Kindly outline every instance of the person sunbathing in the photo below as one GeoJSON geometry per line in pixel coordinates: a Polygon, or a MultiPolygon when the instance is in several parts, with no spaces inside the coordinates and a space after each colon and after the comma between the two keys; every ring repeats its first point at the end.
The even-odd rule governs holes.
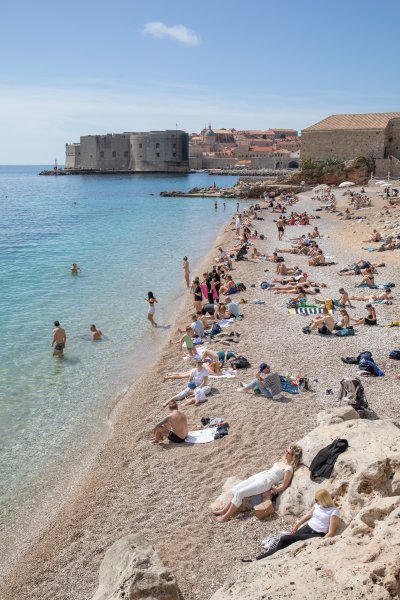
{"type": "Polygon", "coordinates": [[[363,240],[364,243],[371,242],[378,242],[382,240],[382,237],[380,233],[375,229],[373,229],[371,236],[367,240],[363,240]]]}
{"type": "Polygon", "coordinates": [[[178,407],[175,401],[171,401],[168,406],[170,414],[155,426],[153,430],[154,437],[153,444],[159,444],[163,439],[165,435],[171,443],[183,443],[188,434],[188,423],[186,415],[178,410],[178,407]]]}
{"type": "Polygon", "coordinates": [[[363,324],[371,326],[376,325],[377,325],[377,320],[376,313],[375,309],[371,303],[367,303],[365,307],[367,310],[367,317],[358,319],[350,318],[354,322],[356,326],[359,325],[363,324]]]}
{"type": "Polygon", "coordinates": [[[309,266],[321,266],[326,264],[325,257],[322,250],[319,250],[317,254],[311,257],[308,262],[309,266]]]}
{"type": "Polygon", "coordinates": [[[234,287],[235,289],[236,287],[231,275],[227,274],[224,278],[225,283],[220,286],[220,290],[219,291],[220,295],[225,295],[229,292],[233,291],[234,287]]]}
{"type": "Polygon", "coordinates": [[[355,285],[357,286],[355,287],[365,287],[374,288],[375,286],[374,269],[371,267],[367,268],[369,269],[365,269],[365,273],[360,283],[355,285]]]}
{"type": "Polygon", "coordinates": [[[229,496],[229,500],[221,510],[212,511],[217,517],[217,522],[226,522],[237,513],[244,499],[258,494],[262,494],[267,498],[271,492],[276,494],[280,493],[289,487],[295,471],[299,465],[302,455],[302,448],[296,445],[292,445],[286,449],[281,460],[277,462],[269,469],[258,473],[246,479],[233,487],[229,496]]]}
{"type": "Polygon", "coordinates": [[[317,226],[315,226],[313,230],[309,235],[309,237],[313,238],[313,239],[322,237],[321,236],[319,230],[317,226]]]}
{"type": "Polygon", "coordinates": [[[324,305],[322,315],[319,315],[314,318],[309,328],[310,332],[317,329],[319,334],[326,335],[330,335],[334,329],[335,322],[333,316],[329,314],[328,309],[324,305]]]}
{"type": "Polygon", "coordinates": [[[390,288],[389,288],[373,294],[372,293],[368,296],[350,296],[351,301],[352,300],[361,301],[367,301],[369,302],[379,300],[391,300],[393,299],[392,292],[390,288]]]}
{"type": "Polygon", "coordinates": [[[281,536],[276,546],[269,550],[260,554],[255,558],[258,560],[268,557],[281,550],[298,541],[303,541],[312,538],[330,538],[335,535],[340,519],[340,514],[328,490],[322,488],[315,492],[315,503],[312,509],[299,519],[292,529],[290,534],[286,534],[281,536]]]}
{"type": "Polygon", "coordinates": [[[342,308],[340,310],[340,320],[335,323],[334,328],[335,330],[339,330],[350,327],[350,316],[347,311],[346,309],[342,308]]]}
{"type": "Polygon", "coordinates": [[[258,251],[256,247],[254,247],[252,252],[250,256],[252,258],[258,258],[265,257],[267,256],[263,253],[258,251]]]}
{"type": "Polygon", "coordinates": [[[209,359],[214,362],[218,361],[222,367],[225,363],[230,367],[230,363],[237,359],[237,355],[232,351],[228,350],[218,351],[214,351],[207,348],[203,353],[202,358],[203,362],[209,359]]]}
{"type": "MultiPolygon", "coordinates": [[[[347,303],[351,308],[352,306],[349,295],[345,290],[343,287],[339,288],[339,294],[340,294],[339,298],[337,302],[337,305],[344,308],[347,303]]],[[[336,306],[336,301],[334,303],[336,306]]]]}

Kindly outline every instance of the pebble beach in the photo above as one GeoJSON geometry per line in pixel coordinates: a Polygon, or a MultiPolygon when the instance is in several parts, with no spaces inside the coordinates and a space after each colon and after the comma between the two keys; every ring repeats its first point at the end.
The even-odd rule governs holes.
{"type": "MultiPolygon", "coordinates": [[[[201,428],[201,417],[223,417],[230,425],[229,435],[212,443],[196,445],[151,445],[151,429],[165,414],[162,403],[182,388],[182,381],[163,381],[163,374],[186,370],[188,366],[177,346],[164,345],[157,360],[137,379],[111,414],[112,434],[99,451],[83,482],[32,546],[10,570],[0,589],[4,600],[27,597],[34,600],[90,599],[97,587],[99,566],[106,550],[114,541],[130,533],[139,533],[156,548],[162,560],[175,573],[184,600],[206,600],[219,588],[236,562],[260,552],[260,540],[290,525],[275,515],[265,521],[259,521],[250,513],[244,513],[227,523],[216,523],[209,510],[210,503],[220,494],[223,483],[230,476],[243,478],[266,468],[280,457],[286,447],[313,429],[318,411],[338,404],[339,380],[356,373],[355,366],[342,364],[341,358],[369,350],[386,376],[363,381],[368,402],[376,418],[398,419],[398,381],[394,378],[400,369],[387,355],[399,346],[399,328],[385,325],[398,319],[399,252],[368,253],[361,248],[374,227],[382,232],[400,217],[400,209],[394,208],[387,215],[382,207],[385,201],[371,188],[372,207],[357,211],[363,220],[341,220],[336,214],[316,211],[321,205],[308,193],[301,194],[294,208],[321,217],[304,227],[286,227],[283,242],[278,242],[274,214],[265,208],[259,214],[265,219],[252,224],[265,238],[254,242],[258,250],[267,254],[290,245],[290,240],[307,232],[317,225],[323,237],[319,242],[326,255],[333,256],[334,266],[309,267],[305,256],[284,255],[287,266],[298,265],[313,278],[326,284],[320,295],[335,298],[341,285],[352,295],[360,276],[339,277],[339,269],[357,260],[383,260],[387,266],[377,269],[376,282],[395,282],[393,305],[377,305],[378,326],[374,327],[359,326],[354,337],[328,337],[302,334],[302,327],[310,322],[310,317],[290,314],[286,306],[288,296],[261,289],[259,284],[276,276],[274,263],[250,259],[234,263],[233,280],[245,282],[247,289],[236,296],[247,301],[239,306],[244,318],[228,328],[240,334],[231,349],[249,359],[252,368],[237,372],[236,378],[212,380],[213,392],[201,407],[185,407],[190,429],[201,428]],[[311,390],[277,401],[237,391],[239,381],[248,382],[262,361],[271,365],[272,370],[309,378],[311,390]],[[254,299],[262,300],[265,304],[253,304],[254,299]]],[[[232,248],[235,234],[227,222],[197,271],[198,276],[211,266],[218,247],[232,248]]],[[[193,298],[188,294],[171,332],[189,324],[193,298]]],[[[352,317],[365,317],[364,302],[354,302],[355,308],[348,309],[352,317]]],[[[336,190],[339,211],[348,206],[348,197],[336,190]]],[[[230,348],[219,344],[217,339],[209,348],[217,350],[230,348]]]]}

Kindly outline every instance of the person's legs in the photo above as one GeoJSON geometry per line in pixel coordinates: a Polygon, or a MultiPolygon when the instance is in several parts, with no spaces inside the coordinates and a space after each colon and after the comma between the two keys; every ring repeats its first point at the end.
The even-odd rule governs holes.
{"type": "Polygon", "coordinates": [[[256,557],[257,560],[270,556],[280,550],[285,548],[294,543],[298,541],[305,540],[315,537],[322,537],[326,534],[315,532],[307,525],[304,525],[300,530],[295,533],[281,536],[280,540],[275,548],[261,554],[256,557]]]}
{"type": "Polygon", "coordinates": [[[241,388],[244,391],[246,391],[255,389],[258,385],[259,383],[257,379],[253,379],[251,382],[245,385],[241,388]]]}

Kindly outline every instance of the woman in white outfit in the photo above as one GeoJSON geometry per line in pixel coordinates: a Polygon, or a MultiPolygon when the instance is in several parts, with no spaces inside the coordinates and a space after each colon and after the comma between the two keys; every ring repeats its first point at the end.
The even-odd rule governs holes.
{"type": "Polygon", "coordinates": [[[298,466],[300,462],[302,454],[302,450],[299,446],[293,445],[286,449],[281,461],[274,463],[271,469],[263,471],[252,476],[233,487],[231,491],[231,497],[227,504],[219,511],[212,511],[218,516],[216,521],[221,522],[228,521],[238,510],[241,505],[244,498],[270,491],[274,493],[281,493],[290,485],[294,471],[298,466]]]}
{"type": "Polygon", "coordinates": [[[153,327],[157,327],[157,323],[154,320],[155,308],[155,304],[159,301],[154,297],[153,292],[148,292],[148,298],[144,300],[148,301],[149,307],[147,317],[153,327]]]}

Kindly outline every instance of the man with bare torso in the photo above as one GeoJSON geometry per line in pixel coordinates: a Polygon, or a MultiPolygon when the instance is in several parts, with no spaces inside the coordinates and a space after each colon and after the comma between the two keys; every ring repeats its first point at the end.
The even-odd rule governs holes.
{"type": "Polygon", "coordinates": [[[92,341],[94,341],[99,340],[102,336],[102,331],[98,329],[97,328],[95,324],[92,324],[90,327],[91,337],[92,341]]]}
{"type": "Polygon", "coordinates": [[[177,402],[173,400],[169,402],[168,407],[171,413],[159,423],[155,427],[153,430],[154,438],[153,443],[157,444],[161,442],[166,435],[170,442],[177,443],[183,443],[188,434],[188,424],[186,415],[178,410],[177,402]]]}
{"type": "Polygon", "coordinates": [[[59,321],[55,321],[54,324],[52,348],[54,345],[53,356],[63,356],[63,352],[65,347],[67,337],[64,329],[60,325],[59,321]]]}

